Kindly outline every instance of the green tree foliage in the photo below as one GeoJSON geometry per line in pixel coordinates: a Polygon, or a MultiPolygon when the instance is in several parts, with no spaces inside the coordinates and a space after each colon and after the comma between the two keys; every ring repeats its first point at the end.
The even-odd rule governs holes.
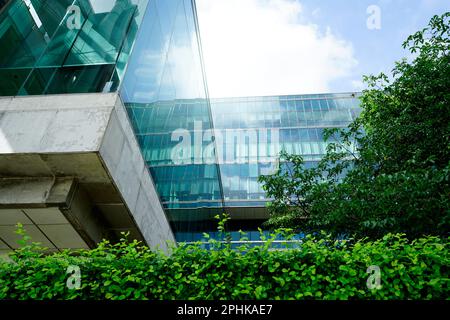
{"type": "Polygon", "coordinates": [[[244,245],[237,249],[232,249],[231,244],[210,240],[206,249],[203,244],[187,245],[172,248],[171,256],[152,250],[136,241],[130,243],[124,239],[115,245],[105,241],[93,250],[67,251],[46,255],[37,244],[24,246],[11,256],[12,261],[4,262],[0,259],[0,299],[26,300],[31,299],[37,300],[58,299],[62,300],[85,299],[137,300],[154,299],[202,300],[207,299],[357,299],[447,299],[449,294],[448,266],[449,262],[448,238],[426,237],[410,241],[403,235],[388,235],[376,241],[360,240],[335,241],[331,236],[323,235],[319,238],[308,237],[299,245],[288,250],[271,250],[276,233],[261,246],[253,247],[244,245]],[[367,272],[369,267],[379,268],[380,273],[376,275],[367,272]],[[67,270],[78,270],[78,274],[72,274],[67,270]],[[378,276],[380,287],[374,285],[378,276]]]}
{"type": "Polygon", "coordinates": [[[428,27],[408,37],[403,45],[416,58],[410,63],[406,59],[396,63],[391,79],[385,75],[364,77],[369,89],[363,91],[361,98],[362,115],[345,129],[327,130],[326,137],[329,143],[326,155],[316,168],[306,169],[302,157],[281,153],[284,164],[275,175],[259,177],[268,196],[274,199],[268,206],[271,214],[267,226],[300,228],[306,231],[327,230],[336,234],[347,234],[359,236],[379,237],[387,233],[406,233],[410,238],[425,234],[448,235],[450,215],[449,159],[450,151],[450,12],[440,16],[433,16],[428,27]]]}

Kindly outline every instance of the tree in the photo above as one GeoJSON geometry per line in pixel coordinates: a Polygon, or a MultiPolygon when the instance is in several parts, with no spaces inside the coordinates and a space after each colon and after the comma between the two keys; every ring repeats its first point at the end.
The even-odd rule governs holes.
{"type": "Polygon", "coordinates": [[[293,227],[308,231],[327,230],[338,234],[377,237],[389,232],[403,232],[414,238],[422,234],[448,234],[450,215],[450,163],[449,159],[450,151],[450,11],[440,16],[433,16],[428,27],[408,37],[402,46],[417,57],[411,62],[405,59],[396,63],[390,80],[385,74],[363,77],[369,88],[361,94],[362,115],[345,129],[327,129],[325,137],[328,142],[327,153],[315,168],[305,168],[302,156],[281,153],[280,158],[283,164],[275,175],[259,177],[267,194],[273,201],[267,205],[271,216],[266,225],[270,227],[293,227]]]}

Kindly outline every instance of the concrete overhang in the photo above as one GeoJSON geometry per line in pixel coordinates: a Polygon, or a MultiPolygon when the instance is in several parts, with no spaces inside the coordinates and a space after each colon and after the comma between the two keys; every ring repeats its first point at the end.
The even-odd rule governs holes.
{"type": "Polygon", "coordinates": [[[11,238],[4,233],[9,232],[16,212],[18,222],[25,217],[28,225],[52,245],[57,249],[63,248],[45,228],[33,219],[33,210],[40,210],[51,217],[52,211],[56,222],[47,224],[57,229],[57,225],[63,225],[68,231],[68,225],[72,228],[71,233],[79,236],[79,247],[92,247],[103,238],[117,240],[121,232],[130,232],[131,238],[142,240],[150,246],[167,250],[167,241],[176,242],[135,137],[124,107],[117,93],[97,94],[73,94],[0,98],[0,250],[5,247],[12,247],[11,238]]]}

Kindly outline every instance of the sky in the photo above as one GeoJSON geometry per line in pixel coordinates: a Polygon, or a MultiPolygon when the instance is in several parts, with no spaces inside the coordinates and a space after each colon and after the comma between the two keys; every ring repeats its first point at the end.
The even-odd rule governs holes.
{"type": "Polygon", "coordinates": [[[199,20],[205,66],[210,96],[215,97],[256,96],[359,91],[363,89],[362,76],[383,72],[389,74],[395,62],[404,57],[412,58],[401,46],[407,36],[425,27],[432,16],[450,11],[450,1],[446,0],[197,0],[199,20]]]}

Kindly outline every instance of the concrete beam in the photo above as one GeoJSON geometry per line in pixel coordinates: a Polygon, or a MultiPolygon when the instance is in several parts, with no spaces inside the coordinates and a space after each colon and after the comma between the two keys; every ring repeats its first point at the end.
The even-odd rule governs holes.
{"type": "MultiPolygon", "coordinates": [[[[8,195],[5,194],[10,206],[21,203],[37,204],[39,199],[48,198],[49,179],[71,178],[76,180],[93,207],[109,237],[122,230],[129,230],[138,239],[143,240],[149,245],[167,249],[166,241],[175,241],[167,218],[159,200],[153,181],[146,166],[125,109],[118,94],[74,94],[0,98],[0,178],[9,178],[8,195]],[[28,186],[14,186],[13,180],[20,178],[26,179],[28,186]]],[[[72,222],[77,230],[91,228],[83,225],[91,220],[83,215],[88,209],[80,209],[73,214],[72,222]]],[[[88,236],[97,242],[98,236],[88,236]]]]}
{"type": "MultiPolygon", "coordinates": [[[[16,209],[59,208],[57,212],[61,212],[67,220],[89,246],[92,247],[104,238],[108,238],[108,232],[105,225],[99,216],[95,214],[93,205],[84,191],[73,178],[0,178],[0,209],[16,209]]],[[[0,224],[4,222],[0,213],[0,224]]]]}

